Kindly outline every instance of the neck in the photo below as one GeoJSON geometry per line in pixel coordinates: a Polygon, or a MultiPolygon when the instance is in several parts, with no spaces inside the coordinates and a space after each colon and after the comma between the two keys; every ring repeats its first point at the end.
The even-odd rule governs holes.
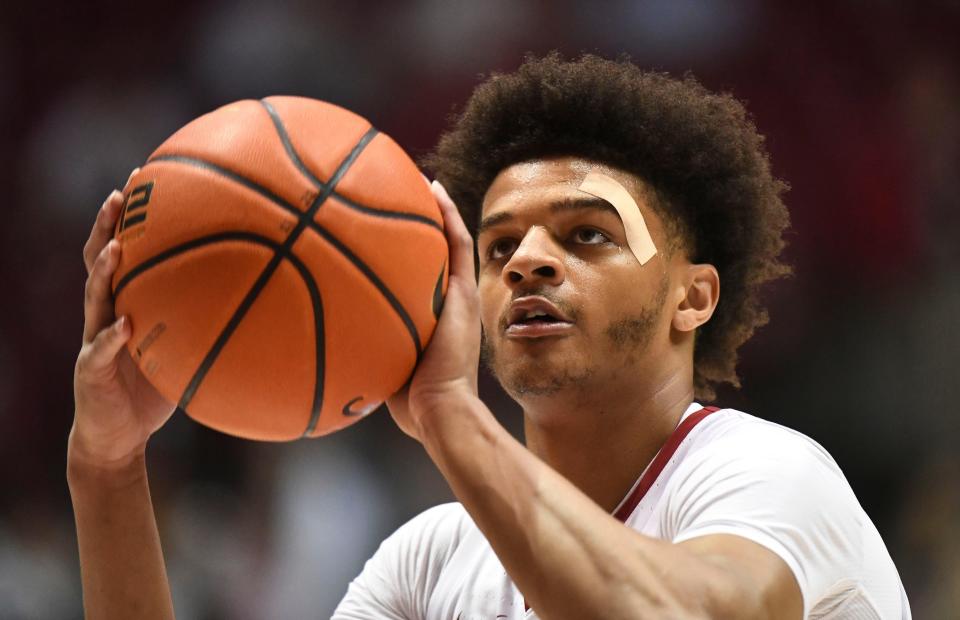
{"type": "Polygon", "coordinates": [[[570,481],[609,513],[614,510],[677,426],[684,412],[693,400],[692,374],[677,368],[644,385],[608,386],[601,390],[588,390],[601,397],[585,397],[582,389],[576,394],[557,394],[540,402],[531,398],[524,401],[524,426],[527,448],[570,481]]]}

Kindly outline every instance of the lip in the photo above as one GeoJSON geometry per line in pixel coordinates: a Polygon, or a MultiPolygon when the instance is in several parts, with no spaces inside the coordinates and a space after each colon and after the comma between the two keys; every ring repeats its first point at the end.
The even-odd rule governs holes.
{"type": "Polygon", "coordinates": [[[570,331],[573,327],[573,323],[570,318],[546,298],[538,296],[529,296],[519,298],[512,303],[509,310],[507,325],[505,332],[508,337],[525,338],[535,338],[549,336],[562,335],[570,331]],[[518,323],[530,311],[540,311],[556,319],[554,323],[518,323]]]}
{"type": "Polygon", "coordinates": [[[507,327],[505,333],[508,338],[538,338],[552,336],[559,336],[564,335],[572,331],[574,324],[567,322],[556,322],[550,323],[513,324],[507,327]]]}

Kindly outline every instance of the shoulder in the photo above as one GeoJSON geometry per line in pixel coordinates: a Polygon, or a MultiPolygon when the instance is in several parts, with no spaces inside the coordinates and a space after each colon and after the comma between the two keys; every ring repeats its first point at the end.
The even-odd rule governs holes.
{"type": "MultiPolygon", "coordinates": [[[[898,593],[901,588],[897,572],[875,527],[864,511],[837,463],[820,444],[798,431],[734,410],[720,410],[705,418],[692,436],[688,452],[667,483],[667,503],[661,526],[666,538],[678,542],[713,534],[735,534],[759,544],[779,555],[793,572],[801,588],[807,612],[836,600],[853,600],[861,590],[878,602],[889,592],[898,593]]],[[[887,610],[899,609],[900,599],[880,605],[887,610]]]]}
{"type": "Polygon", "coordinates": [[[699,425],[688,456],[680,466],[688,471],[699,469],[707,460],[714,465],[751,470],[760,465],[770,468],[781,476],[808,478],[812,476],[828,474],[843,479],[843,474],[836,462],[826,449],[813,439],[795,430],[734,409],[720,409],[703,420],[699,425]]]}
{"type": "Polygon", "coordinates": [[[811,518],[825,510],[837,519],[845,515],[856,520],[862,514],[859,504],[836,461],[819,443],[799,432],[736,410],[724,409],[716,412],[702,421],[687,453],[670,478],[668,492],[674,501],[683,503],[682,517],[694,518],[697,511],[706,509],[716,503],[738,506],[744,515],[776,512],[791,515],[798,519],[811,518]]]}

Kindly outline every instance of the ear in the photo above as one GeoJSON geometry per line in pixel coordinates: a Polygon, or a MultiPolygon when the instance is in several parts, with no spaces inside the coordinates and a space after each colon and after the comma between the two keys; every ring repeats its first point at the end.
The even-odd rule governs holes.
{"type": "Polygon", "coordinates": [[[672,321],[672,328],[682,332],[691,332],[708,321],[712,315],[718,303],[720,287],[719,275],[715,267],[709,264],[694,264],[687,266],[683,278],[685,294],[677,308],[672,321]]]}

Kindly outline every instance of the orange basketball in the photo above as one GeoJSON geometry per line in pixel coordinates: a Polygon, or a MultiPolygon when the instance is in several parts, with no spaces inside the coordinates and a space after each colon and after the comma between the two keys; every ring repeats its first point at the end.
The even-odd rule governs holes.
{"type": "Polygon", "coordinates": [[[113,283],[117,315],[129,315],[134,331],[127,347],[139,367],[158,390],[198,422],[227,433],[252,439],[283,440],[323,435],[347,426],[372,411],[407,382],[435,327],[446,288],[448,252],[440,210],[415,164],[391,138],[375,130],[365,118],[328,103],[293,96],[232,103],[190,122],[160,146],[124,189],[125,205],[115,232],[123,250],[113,283]]]}

